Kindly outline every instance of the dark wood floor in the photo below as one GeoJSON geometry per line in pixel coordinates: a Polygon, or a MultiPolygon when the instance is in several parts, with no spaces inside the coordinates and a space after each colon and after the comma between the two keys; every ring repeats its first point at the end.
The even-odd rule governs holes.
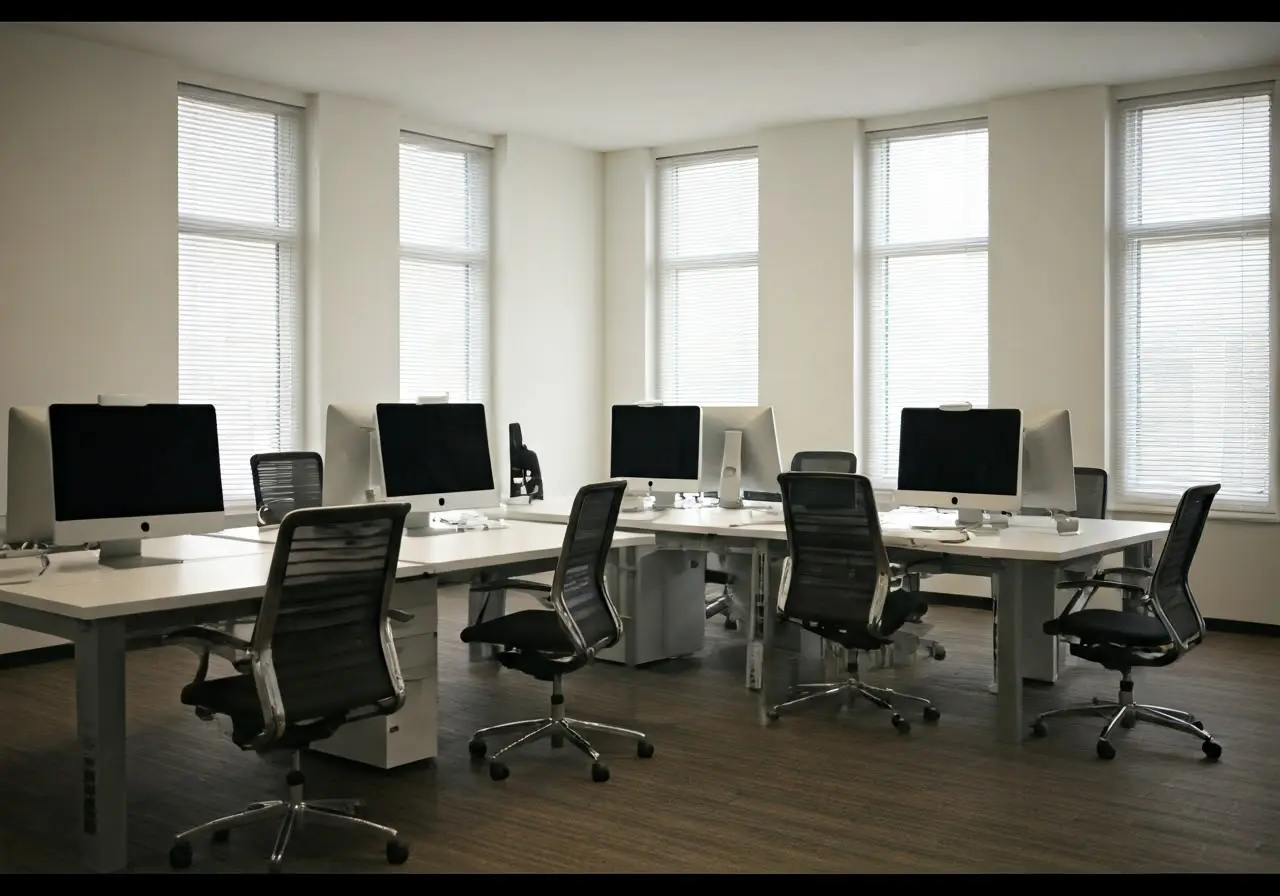
{"type": "MultiPolygon", "coordinates": [[[[1093,756],[1098,725],[1090,720],[1060,721],[1049,739],[1007,749],[993,744],[994,699],[984,691],[990,679],[989,616],[977,611],[934,607],[931,618],[950,653],[944,662],[921,660],[913,670],[874,676],[935,699],[945,717],[901,738],[881,712],[862,706],[843,718],[821,706],[787,718],[768,731],[756,726],[754,698],[741,689],[743,643],[709,622],[712,643],[703,656],[640,671],[597,664],[566,681],[569,715],[642,727],[658,746],[653,760],[639,760],[625,744],[604,744],[614,779],[593,785],[584,756],[540,746],[512,758],[510,780],[496,785],[467,756],[468,732],[481,725],[542,714],[547,704],[543,685],[507,670],[469,665],[457,638],[466,602],[442,598],[440,678],[441,758],[437,766],[380,773],[321,756],[307,760],[311,796],[365,796],[371,817],[401,828],[415,850],[404,870],[418,872],[713,872],[1280,871],[1280,808],[1275,738],[1280,726],[1280,639],[1219,634],[1174,668],[1152,671],[1138,679],[1138,699],[1194,710],[1225,746],[1221,763],[1207,764],[1193,738],[1145,727],[1121,735],[1117,760],[1105,764],[1093,756]]],[[[194,663],[189,652],[173,648],[132,653],[129,661],[131,840],[134,870],[164,872],[172,833],[281,790],[281,770],[235,748],[214,724],[199,722],[176,698],[194,663]]],[[[72,666],[69,660],[0,672],[0,871],[78,871],[72,666]]],[[[388,871],[379,842],[308,828],[290,848],[288,871],[388,871]]],[[[236,833],[230,845],[197,848],[197,871],[263,871],[274,830],[236,833]]],[[[1028,712],[1116,691],[1113,675],[1079,665],[1057,687],[1028,693],[1028,712]]]]}

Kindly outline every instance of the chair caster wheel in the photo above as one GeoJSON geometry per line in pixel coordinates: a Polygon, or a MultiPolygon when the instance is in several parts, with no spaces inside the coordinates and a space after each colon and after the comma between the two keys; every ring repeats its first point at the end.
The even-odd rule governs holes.
{"type": "Polygon", "coordinates": [[[211,835],[211,842],[215,844],[224,844],[230,841],[230,830],[222,830],[216,831],[211,835]]]}
{"type": "Polygon", "coordinates": [[[607,782],[610,778],[610,772],[607,766],[603,763],[597,761],[592,764],[591,771],[591,775],[593,782],[600,783],[607,782]]]}
{"type": "Polygon", "coordinates": [[[408,845],[397,839],[392,839],[387,842],[386,847],[386,857],[389,864],[397,866],[403,864],[408,860],[410,853],[408,845]]]}
{"type": "Polygon", "coordinates": [[[1107,741],[1100,740],[1096,746],[1096,751],[1099,758],[1105,760],[1111,760],[1115,758],[1116,754],[1115,748],[1107,741]]]}
{"type": "Polygon", "coordinates": [[[489,767],[490,778],[494,781],[502,781],[508,778],[510,773],[509,768],[502,762],[495,760],[490,762],[489,767]]]}
{"type": "Polygon", "coordinates": [[[1032,736],[1036,738],[1042,738],[1047,737],[1049,732],[1047,725],[1042,721],[1038,720],[1033,723],[1031,730],[1032,736]]]}
{"type": "Polygon", "coordinates": [[[769,708],[765,713],[766,719],[770,721],[777,721],[780,715],[778,710],[773,708],[769,708]]]}
{"type": "Polygon", "coordinates": [[[472,739],[468,745],[468,749],[471,756],[476,759],[483,759],[487,752],[487,744],[482,739],[472,739]]]}
{"type": "Polygon", "coordinates": [[[931,651],[931,657],[937,661],[941,661],[945,659],[947,655],[947,652],[945,647],[941,645],[935,645],[931,651]]]}
{"type": "Polygon", "coordinates": [[[723,626],[725,631],[737,631],[739,627],[738,621],[735,619],[726,617],[723,626]]]}
{"type": "Polygon", "coordinates": [[[923,713],[923,719],[927,722],[937,722],[941,717],[941,712],[936,707],[929,705],[924,708],[923,713]]]}
{"type": "Polygon", "coordinates": [[[645,759],[651,758],[654,754],[655,748],[653,744],[645,739],[637,743],[637,754],[638,758],[645,759]]]}
{"type": "Polygon", "coordinates": [[[901,734],[908,734],[911,728],[909,721],[896,712],[891,718],[891,723],[896,730],[901,734]]]}
{"type": "Polygon", "coordinates": [[[169,852],[169,862],[171,867],[176,870],[182,870],[191,867],[193,860],[193,852],[192,845],[188,842],[184,841],[180,841],[173,844],[169,852]]]}
{"type": "Polygon", "coordinates": [[[1214,741],[1210,740],[1202,742],[1202,750],[1207,758],[1212,761],[1216,761],[1221,757],[1222,751],[1221,745],[1214,741]]]}
{"type": "Polygon", "coordinates": [[[1198,720],[1193,719],[1190,723],[1197,729],[1202,731],[1204,730],[1204,726],[1202,722],[1198,720]]]}
{"type": "Polygon", "coordinates": [[[564,736],[561,734],[553,734],[550,738],[550,746],[554,749],[564,748],[564,736]]]}

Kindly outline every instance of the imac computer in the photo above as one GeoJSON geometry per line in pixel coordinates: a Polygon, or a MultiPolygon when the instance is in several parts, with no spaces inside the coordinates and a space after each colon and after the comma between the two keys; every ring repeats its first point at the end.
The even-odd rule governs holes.
{"type": "Polygon", "coordinates": [[[779,476],[782,469],[773,407],[732,406],[716,407],[703,406],[702,411],[702,486],[704,491],[717,490],[720,507],[741,508],[744,494],[777,492],[779,476]]]}
{"type": "Polygon", "coordinates": [[[901,415],[896,502],[900,504],[958,510],[957,524],[963,527],[981,526],[985,511],[1015,513],[1021,508],[1022,414],[1018,409],[973,409],[963,406],[955,408],[904,408],[901,415]]]}
{"type": "Polygon", "coordinates": [[[430,527],[430,515],[495,507],[499,502],[491,458],[485,407],[479,403],[432,403],[389,403],[375,405],[375,423],[385,498],[410,501],[413,509],[405,533],[423,535],[439,531],[457,531],[457,527],[434,530],[430,527]]]}
{"type": "Polygon", "coordinates": [[[1062,409],[1026,411],[1023,416],[1022,505],[1026,508],[1049,512],[1053,516],[1060,534],[1070,534],[1078,531],[1079,523],[1074,517],[1077,507],[1071,425],[1069,411],[1062,409]]]}
{"type": "Polygon", "coordinates": [[[653,495],[655,510],[674,506],[676,493],[692,493],[700,491],[702,470],[702,409],[697,406],[666,406],[659,404],[613,405],[611,415],[610,440],[610,477],[628,480],[628,492],[632,495],[653,495]]]}
{"type": "Polygon", "coordinates": [[[324,449],[324,472],[322,502],[325,506],[339,506],[370,503],[381,501],[382,477],[374,418],[375,414],[373,405],[329,405],[326,414],[326,427],[324,449]]]}
{"type": "Polygon", "coordinates": [[[141,539],[216,532],[226,527],[216,412],[212,405],[156,404],[105,396],[96,404],[56,404],[46,407],[13,407],[9,412],[7,538],[12,542],[67,547],[96,544],[102,566],[124,568],[167,564],[181,561],[142,557],[141,539]]]}

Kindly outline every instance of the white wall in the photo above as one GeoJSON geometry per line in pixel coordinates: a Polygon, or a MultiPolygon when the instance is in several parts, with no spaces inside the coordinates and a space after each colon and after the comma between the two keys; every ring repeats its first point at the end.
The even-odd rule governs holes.
{"type": "MultiPolygon", "coordinates": [[[[1106,432],[1108,174],[1107,151],[1112,92],[1106,87],[1086,87],[1000,99],[978,108],[903,117],[891,122],[830,122],[771,129],[760,134],[760,397],[777,408],[784,457],[800,448],[839,448],[853,446],[857,406],[860,402],[857,294],[859,204],[862,190],[857,174],[861,131],[987,115],[990,129],[990,401],[1026,407],[1068,407],[1072,413],[1078,463],[1105,466],[1106,432]]],[[[1205,616],[1280,625],[1280,605],[1271,598],[1280,570],[1275,524],[1216,520],[1206,530],[1191,578],[1205,616]]],[[[638,214],[646,187],[637,151],[607,156],[606,280],[610,284],[607,345],[626,337],[618,328],[633,325],[638,311],[621,303],[638,301],[635,278],[647,251],[638,214]]],[[[647,359],[621,351],[609,356],[608,383],[641,383],[647,359]]],[[[930,585],[943,591],[989,594],[984,582],[941,576],[930,585]]]]}
{"type": "Polygon", "coordinates": [[[494,297],[495,419],[500,421],[500,470],[507,468],[507,423],[520,422],[525,442],[538,454],[547,494],[566,494],[603,475],[603,388],[600,375],[603,365],[603,271],[602,266],[603,160],[600,154],[528,136],[507,135],[495,147],[494,297]]]}
{"type": "MultiPolygon", "coordinates": [[[[443,137],[493,144],[493,137],[435,130],[383,106],[327,93],[306,98],[275,87],[244,85],[220,76],[194,76],[171,60],[5,25],[0,39],[0,407],[91,399],[101,392],[135,393],[169,401],[177,398],[177,83],[181,79],[307,106],[307,252],[304,428],[308,447],[322,446],[324,405],[337,401],[369,402],[398,397],[398,143],[401,126],[443,137]]],[[[511,137],[496,150],[495,232],[494,356],[495,421],[504,447],[507,420],[519,419],[554,486],[564,491],[600,474],[602,466],[602,272],[601,268],[602,156],[544,141],[511,137]]],[[[0,652],[48,643],[0,625],[0,652]]],[[[0,417],[0,509],[3,505],[7,414],[0,417]]],[[[505,457],[495,456],[495,472],[504,484],[505,457]]]]}

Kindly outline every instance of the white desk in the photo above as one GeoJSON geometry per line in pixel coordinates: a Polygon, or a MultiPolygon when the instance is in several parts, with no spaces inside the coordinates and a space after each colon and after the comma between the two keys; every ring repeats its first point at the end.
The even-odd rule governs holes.
{"type": "MultiPolygon", "coordinates": [[[[68,639],[75,643],[77,726],[82,754],[81,828],[87,865],[98,871],[117,871],[127,866],[127,820],[125,652],[127,638],[255,613],[267,580],[272,554],[268,538],[197,538],[144,540],[143,555],[184,559],[185,563],[124,570],[101,569],[90,555],[59,557],[48,573],[28,582],[0,583],[0,622],[68,639]]],[[[502,566],[509,557],[501,551],[514,549],[518,563],[554,563],[560,552],[564,529],[553,526],[528,526],[519,544],[513,543],[512,529],[423,539],[432,563],[400,562],[397,582],[411,583],[446,572],[502,566]]],[[[623,535],[619,540],[627,544],[651,543],[651,536],[623,535]]]]}
{"type": "MultiPolygon", "coordinates": [[[[1061,580],[1064,566],[1123,550],[1126,565],[1141,566],[1145,546],[1167,535],[1168,524],[1118,520],[1081,520],[1078,535],[1059,536],[1048,518],[1018,518],[1006,529],[972,537],[964,543],[942,541],[927,532],[885,535],[885,543],[893,558],[921,562],[921,571],[990,576],[1003,599],[998,601],[997,737],[1015,744],[1023,739],[1022,692],[1026,655],[1032,650],[1052,665],[1056,676],[1057,640],[1043,634],[1041,625],[1054,615],[1054,585],[1061,580]]],[[[751,610],[748,628],[748,682],[761,690],[761,720],[768,701],[763,686],[766,660],[772,641],[776,612],[764,612],[776,599],[769,585],[770,559],[785,553],[786,531],[780,516],[757,511],[693,508],[620,514],[618,529],[657,533],[659,543],[687,547],[702,538],[708,550],[722,543],[751,549],[751,610]]],[[[567,518],[570,501],[555,498],[526,505],[509,505],[503,510],[508,518],[552,522],[567,518]]],[[[898,529],[943,522],[942,516],[906,509],[885,514],[883,524],[898,529]]]]}

